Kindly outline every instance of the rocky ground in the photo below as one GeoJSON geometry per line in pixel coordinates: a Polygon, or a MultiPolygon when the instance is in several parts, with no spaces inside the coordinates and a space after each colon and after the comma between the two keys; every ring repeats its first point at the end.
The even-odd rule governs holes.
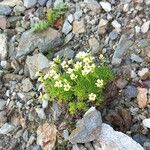
{"type": "Polygon", "coordinates": [[[63,0],[0,0],[0,150],[40,150],[41,148],[45,150],[55,149],[62,150],[70,149],[77,150],[115,150],[143,150],[141,149],[150,150],[150,0],[106,0],[99,1],[93,0],[65,0],[69,10],[65,14],[63,26],[57,31],[55,27],[39,33],[34,33],[30,31],[31,27],[36,21],[44,18],[47,9],[52,8],[63,2],[63,0]],[[107,104],[98,111],[93,107],[86,113],[72,118],[66,113],[65,108],[55,102],[51,104],[46,100],[41,102],[38,98],[41,88],[40,84],[37,80],[35,73],[39,70],[49,67],[49,62],[53,57],[58,55],[61,57],[73,58],[77,52],[82,50],[86,51],[90,50],[93,55],[98,56],[102,54],[106,63],[111,67],[116,77],[115,81],[106,88],[106,94],[107,104]],[[75,125],[77,129],[72,133],[72,126],[74,129],[75,125]]]}

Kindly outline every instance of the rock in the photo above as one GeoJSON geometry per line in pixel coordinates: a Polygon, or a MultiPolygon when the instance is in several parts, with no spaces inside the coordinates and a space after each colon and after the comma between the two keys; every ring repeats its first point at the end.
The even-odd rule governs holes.
{"type": "Polygon", "coordinates": [[[72,29],[72,27],[68,21],[66,20],[64,23],[62,30],[62,31],[66,36],[72,29]]]}
{"type": "Polygon", "coordinates": [[[26,62],[29,72],[31,80],[32,79],[36,79],[38,77],[35,76],[36,72],[37,72],[49,67],[49,61],[43,54],[39,53],[40,54],[36,54],[32,56],[27,56],[26,62]]]}
{"type": "Polygon", "coordinates": [[[38,2],[41,6],[45,6],[45,5],[47,1],[48,0],[38,0],[38,2]]]}
{"type": "Polygon", "coordinates": [[[150,39],[143,39],[138,42],[138,46],[141,48],[144,48],[150,46],[150,39]]]}
{"type": "Polygon", "coordinates": [[[0,5],[6,5],[12,7],[16,6],[17,5],[22,5],[22,0],[2,0],[4,1],[0,2],[0,5]]]}
{"type": "Polygon", "coordinates": [[[0,111],[0,127],[4,124],[5,124],[7,120],[6,113],[5,111],[0,111]]]}
{"type": "Polygon", "coordinates": [[[112,59],[112,64],[117,66],[121,64],[122,59],[124,55],[133,43],[130,39],[129,41],[128,38],[126,34],[122,35],[116,48],[112,59]]]}
{"type": "Polygon", "coordinates": [[[68,48],[63,49],[61,50],[54,54],[56,55],[54,55],[55,57],[58,56],[61,58],[66,58],[70,59],[74,58],[75,54],[75,53],[72,49],[68,48]]]}
{"type": "Polygon", "coordinates": [[[24,13],[25,9],[25,7],[23,6],[18,5],[16,6],[15,6],[13,10],[15,13],[15,15],[20,15],[24,13]]]}
{"type": "Polygon", "coordinates": [[[141,78],[142,77],[149,72],[149,69],[147,68],[142,68],[142,70],[138,71],[138,74],[141,78]]]}
{"type": "Polygon", "coordinates": [[[147,105],[147,100],[148,102],[147,96],[148,90],[145,88],[137,87],[138,91],[137,99],[139,108],[145,108],[147,105]]]}
{"type": "Polygon", "coordinates": [[[37,144],[41,146],[42,150],[52,150],[54,146],[56,141],[56,137],[57,131],[56,126],[52,124],[48,125],[50,124],[46,123],[44,124],[39,126],[37,130],[37,144]]]}
{"type": "Polygon", "coordinates": [[[53,0],[48,0],[46,4],[47,9],[48,8],[51,8],[53,4],[53,0]]]}
{"type": "Polygon", "coordinates": [[[101,133],[99,137],[100,138],[97,138],[93,145],[96,150],[134,150],[136,149],[140,150],[144,150],[144,149],[141,145],[136,142],[131,138],[125,134],[124,133],[113,130],[114,129],[110,126],[104,123],[103,122],[102,127],[101,133]]]}
{"type": "Polygon", "coordinates": [[[2,60],[6,58],[7,54],[7,38],[5,34],[0,34],[0,44],[1,42],[0,47],[0,59],[2,60]]]}
{"type": "Polygon", "coordinates": [[[86,31],[85,27],[84,22],[83,20],[79,21],[74,21],[73,24],[73,33],[78,34],[85,33],[86,31]]]}
{"type": "Polygon", "coordinates": [[[52,113],[54,121],[58,121],[60,116],[61,116],[62,111],[61,108],[57,102],[54,102],[51,108],[52,109],[52,113]]]}
{"type": "Polygon", "coordinates": [[[16,57],[22,57],[20,56],[26,55],[33,51],[33,50],[37,48],[42,52],[44,52],[48,50],[48,48],[54,48],[58,46],[62,43],[61,34],[57,31],[51,28],[48,29],[48,30],[38,33],[34,33],[30,30],[23,33],[20,40],[18,48],[17,55],[16,57]]]}
{"type": "Polygon", "coordinates": [[[111,40],[115,40],[118,36],[118,33],[115,31],[113,31],[109,33],[109,37],[111,40]]]}
{"type": "Polygon", "coordinates": [[[131,60],[134,62],[142,63],[143,61],[143,59],[137,55],[135,54],[131,54],[131,60]]]}
{"type": "Polygon", "coordinates": [[[72,40],[74,36],[74,34],[72,32],[68,34],[65,38],[65,44],[72,40]]]}
{"type": "Polygon", "coordinates": [[[37,108],[35,109],[40,119],[41,119],[45,120],[46,118],[46,116],[43,108],[37,108]]]}
{"type": "Polygon", "coordinates": [[[91,10],[93,11],[91,12],[100,13],[100,7],[99,3],[95,0],[84,0],[84,1],[87,5],[87,7],[91,10]]]}
{"type": "Polygon", "coordinates": [[[0,134],[5,135],[12,131],[16,128],[14,125],[7,123],[5,123],[0,129],[0,134]]]}
{"type": "Polygon", "coordinates": [[[133,139],[134,140],[138,143],[142,145],[147,141],[147,137],[144,135],[140,134],[136,134],[132,137],[133,139]]]}
{"type": "Polygon", "coordinates": [[[74,21],[74,17],[71,13],[67,18],[67,20],[70,22],[68,23],[72,23],[74,21]]]}
{"type": "Polygon", "coordinates": [[[100,35],[104,35],[102,34],[106,33],[108,21],[103,19],[101,19],[98,26],[98,32],[100,35]]]}
{"type": "Polygon", "coordinates": [[[84,114],[83,119],[79,120],[76,125],[76,129],[74,130],[73,131],[69,137],[69,141],[73,144],[80,143],[86,143],[98,138],[101,130],[102,121],[101,119],[101,115],[99,111],[98,111],[93,107],[92,107],[84,114]]]}
{"type": "Polygon", "coordinates": [[[150,150],[150,142],[145,142],[144,145],[144,149],[146,150],[150,150]]]}
{"type": "Polygon", "coordinates": [[[128,88],[125,89],[125,98],[126,96],[129,100],[133,98],[137,97],[138,92],[135,86],[130,85],[126,87],[128,88]]]}
{"type": "Polygon", "coordinates": [[[119,21],[115,20],[112,22],[112,25],[118,33],[121,31],[121,24],[117,22],[119,21]]]}
{"type": "Polygon", "coordinates": [[[86,143],[84,144],[87,149],[88,150],[94,150],[94,149],[93,145],[89,142],[90,143],[86,143]]]}
{"type": "Polygon", "coordinates": [[[60,7],[58,6],[64,3],[63,0],[55,0],[54,4],[54,8],[60,7]]]}
{"type": "Polygon", "coordinates": [[[141,27],[141,29],[142,33],[146,33],[149,29],[150,23],[150,21],[147,21],[146,23],[145,21],[141,27]]]}
{"type": "Polygon", "coordinates": [[[91,48],[91,53],[94,54],[98,53],[100,49],[100,45],[97,39],[95,38],[90,38],[89,40],[90,50],[91,48]]]}
{"type": "Polygon", "coordinates": [[[35,6],[37,2],[37,0],[31,0],[33,1],[29,0],[24,0],[24,6],[27,8],[31,8],[35,6]]]}
{"type": "Polygon", "coordinates": [[[33,144],[36,139],[34,135],[31,135],[27,143],[27,146],[25,147],[28,147],[33,144]]]}
{"type": "Polygon", "coordinates": [[[23,77],[23,76],[10,73],[7,74],[6,73],[3,77],[3,79],[5,82],[14,81],[21,81],[23,77]]]}
{"type": "Polygon", "coordinates": [[[40,145],[35,145],[33,148],[33,150],[42,150],[40,145]]]}
{"type": "Polygon", "coordinates": [[[22,88],[23,92],[30,92],[28,91],[32,90],[33,86],[29,78],[27,78],[23,80],[22,83],[22,88]]]}
{"type": "Polygon", "coordinates": [[[0,16],[0,28],[4,30],[5,29],[9,26],[9,22],[8,22],[6,17],[4,16],[0,16]]]}
{"type": "Polygon", "coordinates": [[[74,144],[72,148],[72,150],[88,150],[82,145],[74,144]]]}
{"type": "Polygon", "coordinates": [[[9,6],[5,5],[0,5],[0,15],[2,15],[6,16],[11,14],[12,10],[9,6]]]}
{"type": "Polygon", "coordinates": [[[43,100],[42,103],[42,108],[44,109],[48,107],[48,100],[43,100]]]}
{"type": "Polygon", "coordinates": [[[144,1],[146,5],[150,5],[150,0],[146,0],[144,1]]]}
{"type": "Polygon", "coordinates": [[[112,10],[111,5],[109,2],[100,2],[100,4],[102,7],[106,12],[110,12],[112,10]]]}
{"type": "Polygon", "coordinates": [[[82,10],[79,10],[75,12],[74,15],[75,20],[79,20],[82,16],[82,10]]]}
{"type": "Polygon", "coordinates": [[[6,103],[6,101],[2,99],[0,99],[0,110],[4,110],[6,103]]]}
{"type": "Polygon", "coordinates": [[[144,127],[146,127],[150,129],[150,118],[146,118],[148,119],[144,119],[142,122],[144,127]]]}
{"type": "Polygon", "coordinates": [[[120,78],[118,79],[116,84],[119,89],[121,89],[125,88],[128,83],[128,81],[122,78],[120,78]]]}

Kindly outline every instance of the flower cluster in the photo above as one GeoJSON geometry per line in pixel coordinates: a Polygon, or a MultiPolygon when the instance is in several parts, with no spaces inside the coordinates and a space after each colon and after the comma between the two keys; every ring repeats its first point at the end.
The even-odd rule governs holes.
{"type": "Polygon", "coordinates": [[[105,66],[100,66],[95,63],[95,60],[93,56],[92,57],[90,53],[83,52],[79,52],[76,56],[75,60],[69,59],[71,60],[61,60],[58,56],[51,61],[50,64],[50,68],[47,74],[41,73],[37,74],[39,75],[39,81],[43,83],[45,91],[49,96],[51,100],[56,99],[61,102],[68,102],[69,104],[69,110],[72,114],[79,110],[86,110],[88,107],[88,102],[92,103],[93,104],[100,105],[103,99],[103,89],[104,87],[113,77],[111,70],[111,69],[105,66]]]}

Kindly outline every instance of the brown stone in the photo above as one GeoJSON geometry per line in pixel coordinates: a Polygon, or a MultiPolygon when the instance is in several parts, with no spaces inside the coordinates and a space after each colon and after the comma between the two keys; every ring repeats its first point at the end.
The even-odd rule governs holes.
{"type": "Polygon", "coordinates": [[[3,29],[7,29],[5,28],[9,27],[9,24],[6,18],[7,17],[1,16],[0,17],[0,28],[3,29]]]}

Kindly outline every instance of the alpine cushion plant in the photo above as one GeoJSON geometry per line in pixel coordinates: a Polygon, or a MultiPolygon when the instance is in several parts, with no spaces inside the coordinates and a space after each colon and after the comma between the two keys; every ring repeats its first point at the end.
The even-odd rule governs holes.
{"type": "MultiPolygon", "coordinates": [[[[90,53],[80,52],[76,55],[76,59],[72,60],[63,60],[59,59],[59,57],[54,58],[52,62],[50,62],[50,66],[49,72],[45,74],[41,72],[38,73],[39,78],[37,79],[43,84],[45,93],[49,96],[50,100],[57,100],[61,103],[67,103],[69,107],[69,113],[74,114],[78,111],[83,110],[87,110],[90,105],[93,105],[98,106],[102,103],[104,99],[103,94],[103,90],[108,82],[109,82],[113,79],[113,75],[111,69],[108,67],[103,65],[99,65],[95,63],[95,59],[94,58],[90,53]]],[[[41,98],[45,97],[45,95],[44,94],[41,98]]]]}

